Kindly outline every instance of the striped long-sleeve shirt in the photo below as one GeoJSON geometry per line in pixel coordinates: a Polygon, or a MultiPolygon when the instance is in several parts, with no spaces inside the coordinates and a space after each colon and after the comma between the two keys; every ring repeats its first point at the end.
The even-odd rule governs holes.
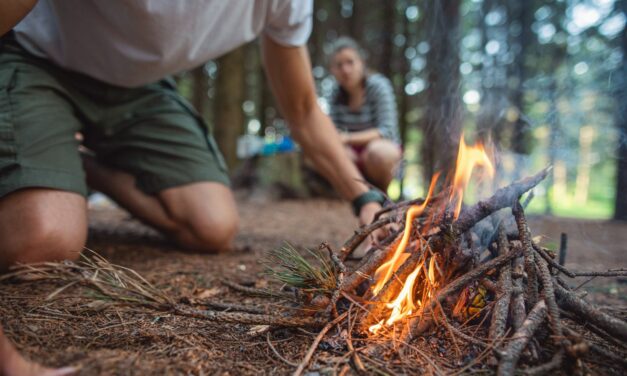
{"type": "Polygon", "coordinates": [[[400,144],[396,103],[394,94],[391,83],[386,77],[380,74],[373,74],[366,77],[365,84],[365,99],[363,105],[356,111],[351,110],[347,103],[340,103],[340,91],[338,86],[332,92],[329,103],[330,116],[338,129],[347,132],[356,132],[375,128],[378,129],[382,137],[400,144]]]}

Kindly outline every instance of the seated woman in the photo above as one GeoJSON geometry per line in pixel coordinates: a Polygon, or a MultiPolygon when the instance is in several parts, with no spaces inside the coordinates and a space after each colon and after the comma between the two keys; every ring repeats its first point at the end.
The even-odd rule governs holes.
{"type": "Polygon", "coordinates": [[[339,37],[335,43],[329,60],[331,72],[335,78],[337,85],[334,89],[329,101],[330,115],[339,131],[350,157],[357,165],[370,183],[385,192],[393,178],[402,156],[400,144],[395,96],[390,81],[381,74],[369,72],[366,66],[364,56],[360,47],[353,39],[346,37],[339,37]]]}

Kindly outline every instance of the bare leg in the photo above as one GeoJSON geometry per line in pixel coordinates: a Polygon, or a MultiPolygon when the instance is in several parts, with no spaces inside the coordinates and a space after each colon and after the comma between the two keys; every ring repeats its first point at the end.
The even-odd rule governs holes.
{"type": "Polygon", "coordinates": [[[371,141],[363,152],[361,157],[365,172],[366,177],[376,186],[380,189],[385,192],[388,186],[392,180],[396,169],[402,157],[399,147],[394,142],[384,139],[379,139],[371,141]]]}
{"type": "Polygon", "coordinates": [[[87,228],[86,199],[79,194],[51,189],[30,188],[20,190],[7,195],[0,200],[0,273],[15,263],[28,263],[69,259],[77,259],[86,241],[87,228]]]}
{"type": "Polygon", "coordinates": [[[83,157],[83,162],[87,176],[88,184],[95,189],[102,192],[112,198],[139,219],[172,237],[187,249],[212,253],[228,250],[236,233],[239,219],[234,198],[229,188],[219,183],[207,182],[194,183],[164,190],[153,196],[145,194],[136,187],[134,177],[130,174],[103,166],[90,157],[83,157]]]}
{"type": "Polygon", "coordinates": [[[59,369],[50,369],[28,361],[21,356],[15,349],[11,343],[4,335],[0,325],[0,376],[57,376],[74,374],[77,370],[72,367],[67,367],[59,369]]]}

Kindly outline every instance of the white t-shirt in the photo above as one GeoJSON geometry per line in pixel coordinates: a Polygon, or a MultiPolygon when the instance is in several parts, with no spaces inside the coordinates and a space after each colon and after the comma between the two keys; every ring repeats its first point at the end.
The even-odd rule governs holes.
{"type": "Polygon", "coordinates": [[[40,0],[32,12],[15,27],[16,38],[23,47],[33,54],[50,60],[63,68],[79,72],[111,84],[126,87],[135,87],[156,81],[168,75],[198,66],[256,38],[262,32],[280,44],[291,46],[304,45],[311,33],[313,5],[312,0],[40,0]]]}

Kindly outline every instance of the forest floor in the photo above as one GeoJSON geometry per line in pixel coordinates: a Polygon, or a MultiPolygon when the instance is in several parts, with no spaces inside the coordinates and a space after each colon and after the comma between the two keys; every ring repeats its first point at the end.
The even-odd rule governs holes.
{"type": "MultiPolygon", "coordinates": [[[[250,334],[250,325],[218,323],[178,316],[141,307],[99,302],[79,286],[73,286],[46,300],[62,283],[36,282],[0,282],[0,320],[7,334],[21,351],[31,358],[48,365],[78,365],[83,375],[106,374],[132,375],[167,374],[290,374],[301,360],[316,334],[305,330],[281,329],[257,336],[250,334]]],[[[178,301],[210,300],[243,304],[263,304],[263,300],[242,295],[225,287],[220,281],[227,279],[258,287],[266,287],[268,279],[259,263],[265,252],[288,242],[298,248],[315,248],[325,240],[336,250],[358,226],[347,205],[338,201],[317,199],[273,202],[240,199],[241,230],[232,253],[211,256],[187,253],[166,242],[152,230],[134,220],[124,211],[110,207],[90,208],[90,236],[87,246],[113,263],[133,269],[178,301]]],[[[542,235],[544,245],[554,249],[558,245],[561,231],[568,234],[567,267],[578,270],[601,270],[627,266],[627,223],[541,217],[531,217],[530,224],[534,236],[542,235]]],[[[627,316],[627,280],[616,278],[597,278],[581,288],[589,293],[587,299],[627,316]]],[[[346,363],[345,351],[334,351],[333,346],[323,343],[309,366],[310,375],[338,373],[346,363]]],[[[616,373],[618,368],[601,364],[593,373],[606,374],[616,373]]],[[[568,281],[574,287],[586,279],[568,281]]]]}

